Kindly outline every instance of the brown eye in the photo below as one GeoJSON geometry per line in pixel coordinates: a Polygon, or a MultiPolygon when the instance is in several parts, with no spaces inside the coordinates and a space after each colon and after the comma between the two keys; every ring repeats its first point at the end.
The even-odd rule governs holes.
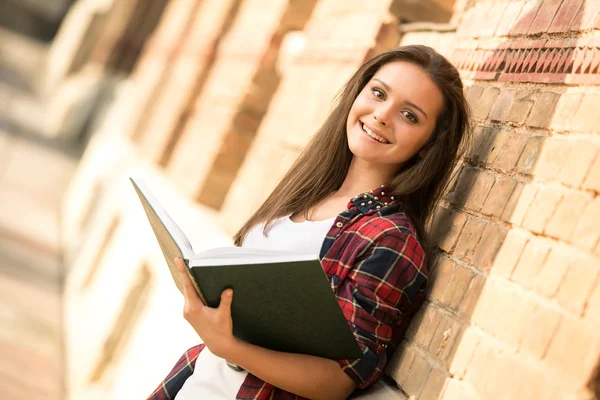
{"type": "Polygon", "coordinates": [[[377,88],[373,88],[372,91],[373,95],[377,98],[383,100],[385,98],[385,94],[381,90],[377,88]]]}
{"type": "Polygon", "coordinates": [[[418,120],[415,115],[412,112],[406,111],[405,110],[404,114],[407,119],[412,123],[417,123],[418,121],[418,120]]]}

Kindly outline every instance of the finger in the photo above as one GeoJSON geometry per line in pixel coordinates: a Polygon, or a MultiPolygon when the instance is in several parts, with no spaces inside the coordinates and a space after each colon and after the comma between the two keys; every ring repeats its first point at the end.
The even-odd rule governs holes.
{"type": "Polygon", "coordinates": [[[232,304],[233,290],[231,289],[227,289],[222,292],[221,296],[221,300],[219,306],[220,310],[222,308],[228,312],[230,312],[231,304],[232,304]]]}

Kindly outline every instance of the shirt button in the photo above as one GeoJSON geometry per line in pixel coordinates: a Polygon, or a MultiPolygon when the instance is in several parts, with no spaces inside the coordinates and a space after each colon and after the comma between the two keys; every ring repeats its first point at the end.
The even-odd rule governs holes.
{"type": "Polygon", "coordinates": [[[341,222],[337,222],[336,225],[339,229],[340,228],[343,226],[343,223],[341,222]]]}

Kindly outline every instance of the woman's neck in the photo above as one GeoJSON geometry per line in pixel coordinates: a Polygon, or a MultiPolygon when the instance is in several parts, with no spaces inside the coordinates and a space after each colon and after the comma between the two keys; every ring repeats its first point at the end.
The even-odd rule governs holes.
{"type": "Polygon", "coordinates": [[[393,176],[393,172],[388,171],[380,165],[375,165],[356,158],[355,156],[352,161],[343,183],[336,192],[336,196],[345,196],[349,198],[353,197],[359,194],[367,192],[384,184],[387,184],[393,176]]]}

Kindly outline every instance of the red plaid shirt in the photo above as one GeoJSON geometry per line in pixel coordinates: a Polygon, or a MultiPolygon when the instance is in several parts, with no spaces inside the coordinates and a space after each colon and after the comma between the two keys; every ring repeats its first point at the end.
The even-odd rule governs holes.
{"type": "MultiPolygon", "coordinates": [[[[362,194],[349,201],[347,210],[339,214],[327,234],[322,246],[319,258],[340,306],[363,352],[362,357],[356,359],[338,360],[340,367],[363,389],[374,384],[382,372],[389,357],[401,339],[412,317],[423,301],[428,278],[423,249],[417,237],[415,228],[402,210],[401,204],[386,194],[386,187],[381,187],[367,193],[362,194]]],[[[183,355],[169,374],[149,398],[154,400],[173,399],[185,381],[193,373],[196,359],[205,345],[199,345],[190,349],[183,355]]],[[[237,399],[274,400],[292,399],[297,400],[301,398],[265,382],[249,373],[237,395],[237,399]]]]}

